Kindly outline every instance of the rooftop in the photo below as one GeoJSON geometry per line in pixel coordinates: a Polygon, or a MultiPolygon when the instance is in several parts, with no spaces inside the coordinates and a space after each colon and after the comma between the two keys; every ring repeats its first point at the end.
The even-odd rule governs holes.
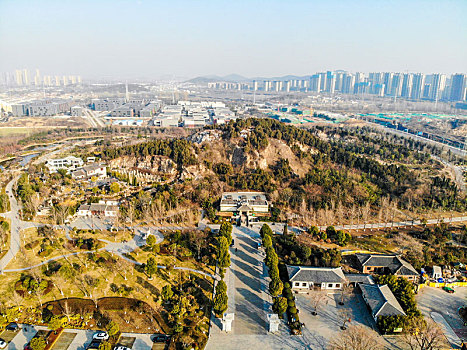
{"type": "Polygon", "coordinates": [[[403,275],[419,275],[419,274],[412,265],[404,260],[398,255],[376,254],[363,254],[357,253],[356,256],[358,260],[362,266],[368,266],[385,267],[389,269],[392,274],[403,275]]]}
{"type": "Polygon", "coordinates": [[[344,273],[342,271],[341,267],[334,268],[326,267],[293,266],[287,265],[287,269],[290,281],[310,281],[314,283],[328,283],[339,282],[344,283],[346,280],[344,273]]]}
{"type": "Polygon", "coordinates": [[[359,284],[363,296],[366,302],[372,311],[372,313],[375,317],[380,316],[402,315],[406,315],[401,306],[397,300],[392,292],[387,285],[367,284],[359,284]]]}

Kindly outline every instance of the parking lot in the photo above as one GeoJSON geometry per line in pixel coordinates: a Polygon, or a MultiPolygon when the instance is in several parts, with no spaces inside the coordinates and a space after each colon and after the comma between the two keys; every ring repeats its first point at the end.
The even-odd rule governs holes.
{"type": "Polygon", "coordinates": [[[441,288],[423,287],[419,292],[416,298],[417,303],[420,310],[425,316],[431,318],[433,313],[441,314],[460,339],[467,339],[467,327],[465,327],[461,318],[458,313],[458,309],[466,305],[467,295],[467,287],[455,287],[455,293],[451,294],[448,293],[441,288]]]}
{"type": "MultiPolygon", "coordinates": [[[[53,350],[85,350],[87,346],[91,343],[95,331],[91,330],[81,330],[76,329],[63,331],[56,342],[52,347],[53,350]]],[[[33,337],[38,334],[51,331],[45,327],[26,325],[20,325],[21,329],[15,332],[9,331],[5,331],[0,334],[0,338],[4,339],[8,343],[7,350],[23,350],[33,337]]],[[[134,350],[151,350],[154,345],[151,339],[152,334],[122,333],[118,343],[134,350]]],[[[156,344],[156,349],[161,349],[165,348],[165,343],[163,344],[156,344]],[[162,345],[162,347],[158,347],[158,345],[162,345]]]]}
{"type": "Polygon", "coordinates": [[[17,335],[19,331],[15,331],[5,330],[0,334],[0,338],[4,340],[4,341],[8,343],[17,335]]]}
{"type": "Polygon", "coordinates": [[[341,331],[340,326],[344,324],[344,319],[350,319],[350,324],[356,324],[375,329],[376,327],[374,320],[371,317],[361,296],[357,294],[351,294],[342,306],[338,304],[340,300],[340,294],[328,294],[320,304],[315,317],[313,314],[314,308],[312,304],[313,292],[308,295],[304,294],[296,294],[296,304],[299,311],[300,321],[305,324],[302,335],[306,338],[306,342],[310,344],[312,349],[326,349],[329,342],[332,339],[341,331]]]}
{"type": "Polygon", "coordinates": [[[65,331],[64,330],[52,348],[54,350],[67,350],[70,345],[71,345],[77,334],[78,333],[65,331]]]}

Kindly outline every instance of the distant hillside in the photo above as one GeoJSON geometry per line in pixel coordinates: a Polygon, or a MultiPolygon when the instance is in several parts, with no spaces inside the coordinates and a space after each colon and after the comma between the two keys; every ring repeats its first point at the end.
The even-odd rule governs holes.
{"type": "Polygon", "coordinates": [[[222,77],[222,76],[213,75],[203,76],[197,77],[189,80],[186,82],[196,83],[200,83],[217,82],[221,81],[230,82],[238,82],[249,81],[250,79],[240,75],[236,74],[231,74],[222,77]]]}
{"type": "Polygon", "coordinates": [[[212,75],[196,77],[187,81],[191,83],[200,84],[212,82],[250,82],[254,80],[258,81],[262,81],[266,80],[275,81],[300,80],[309,80],[311,76],[309,75],[302,76],[292,75],[279,76],[271,77],[255,77],[251,78],[245,77],[241,75],[235,74],[229,74],[231,75],[222,76],[212,75]]]}
{"type": "Polygon", "coordinates": [[[443,167],[426,153],[414,151],[408,140],[403,144],[394,143],[394,136],[379,133],[369,128],[322,128],[302,129],[270,119],[250,119],[239,120],[219,127],[217,131],[212,131],[215,141],[207,141],[200,145],[183,139],[154,140],[135,145],[115,148],[103,147],[100,155],[105,160],[127,157],[118,163],[162,172],[167,182],[180,185],[184,194],[201,205],[206,198],[216,199],[220,192],[230,190],[256,190],[266,192],[276,208],[286,212],[326,215],[337,209],[350,213],[368,211],[384,216],[390,209],[391,205],[411,211],[437,209],[464,211],[467,207],[467,198],[461,194],[453,181],[442,172],[443,167]],[[187,183],[182,181],[186,179],[193,179],[187,183]],[[163,159],[171,159],[171,163],[163,159]],[[169,168],[166,163],[172,164],[169,168]]]}

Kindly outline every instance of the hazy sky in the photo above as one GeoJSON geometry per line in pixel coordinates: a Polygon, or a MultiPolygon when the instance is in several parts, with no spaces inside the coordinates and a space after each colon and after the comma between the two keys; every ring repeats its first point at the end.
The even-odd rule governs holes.
{"type": "Polygon", "coordinates": [[[166,0],[110,0],[75,1],[59,0],[0,0],[0,71],[12,71],[17,68],[38,68],[45,74],[80,74],[84,77],[151,78],[172,75],[188,77],[212,74],[222,75],[236,73],[248,76],[272,76],[290,74],[304,75],[323,70],[380,71],[467,72],[467,0],[450,1],[374,0],[263,0],[166,0]]]}

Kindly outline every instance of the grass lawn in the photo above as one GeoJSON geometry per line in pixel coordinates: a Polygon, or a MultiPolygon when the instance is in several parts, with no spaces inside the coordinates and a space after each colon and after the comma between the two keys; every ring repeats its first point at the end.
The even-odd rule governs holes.
{"type": "MultiPolygon", "coordinates": [[[[72,264],[80,267],[77,276],[68,280],[60,276],[60,273],[55,274],[53,279],[66,297],[89,298],[91,294],[93,299],[111,296],[126,296],[145,301],[156,309],[160,305],[155,300],[165,284],[176,284],[180,277],[180,272],[177,270],[167,271],[160,268],[150,281],[145,274],[136,270],[134,265],[119,257],[107,252],[98,252],[93,259],[101,262],[93,262],[88,254],[83,254],[56,261],[61,265],[72,264]],[[133,288],[127,295],[114,293],[110,287],[112,283],[119,287],[123,285],[133,288]],[[89,285],[86,281],[94,281],[94,285],[89,285]]],[[[17,302],[24,306],[36,306],[39,300],[33,295],[26,299],[18,298],[12,287],[22,274],[17,272],[3,274],[0,286],[0,299],[12,306],[17,302]]],[[[52,300],[62,298],[60,291],[56,286],[49,294],[41,298],[43,303],[52,300]]],[[[27,271],[39,274],[46,271],[46,266],[27,271]]],[[[41,274],[45,280],[50,278],[41,274]]]]}
{"type": "MultiPolygon", "coordinates": [[[[40,244],[44,238],[37,233],[37,228],[29,228],[22,231],[21,234],[23,241],[22,248],[15,258],[7,265],[6,269],[14,269],[27,267],[36,265],[42,262],[59,256],[81,251],[85,251],[76,248],[69,250],[70,245],[66,245],[60,244],[60,248],[52,250],[50,254],[46,256],[42,256],[38,255],[40,248],[40,244]],[[33,244],[33,247],[28,247],[28,244],[33,244]]],[[[64,232],[57,230],[56,229],[54,237],[56,239],[61,239],[65,242],[68,242],[64,232]]]]}
{"type": "Polygon", "coordinates": [[[67,350],[69,346],[73,341],[77,334],[77,333],[68,332],[64,331],[65,332],[62,332],[59,338],[56,342],[52,347],[53,350],[67,350]]]}
{"type": "Polygon", "coordinates": [[[0,334],[0,338],[4,340],[4,341],[8,343],[21,331],[19,330],[15,331],[5,330],[0,334]]]}
{"type": "Polygon", "coordinates": [[[0,138],[3,137],[14,136],[25,135],[29,135],[38,131],[34,128],[24,127],[0,127],[0,138]]]}
{"type": "Polygon", "coordinates": [[[143,263],[147,262],[148,258],[153,255],[158,265],[182,267],[195,269],[209,273],[215,273],[214,266],[208,266],[204,264],[198,263],[195,259],[191,258],[184,261],[176,258],[171,255],[166,255],[158,254],[154,255],[152,252],[146,251],[142,248],[138,248],[127,256],[130,257],[134,260],[143,263]]]}
{"type": "Polygon", "coordinates": [[[134,237],[133,233],[127,230],[114,231],[112,232],[105,230],[99,230],[95,233],[91,233],[91,231],[78,233],[78,230],[74,232],[70,232],[70,238],[88,238],[101,239],[112,242],[118,242],[129,241],[134,237]]]}
{"type": "Polygon", "coordinates": [[[8,219],[0,218],[0,220],[5,221],[7,221],[10,227],[10,233],[9,231],[6,235],[6,242],[1,246],[0,247],[0,259],[7,253],[10,246],[11,228],[11,223],[10,219],[8,219]]]}

